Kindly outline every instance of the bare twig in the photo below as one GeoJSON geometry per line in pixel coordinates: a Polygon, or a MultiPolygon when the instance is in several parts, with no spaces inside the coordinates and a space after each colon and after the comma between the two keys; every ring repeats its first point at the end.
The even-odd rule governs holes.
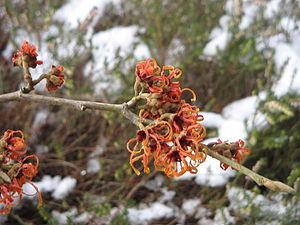
{"type": "Polygon", "coordinates": [[[0,103],[12,101],[27,101],[39,103],[44,104],[70,107],[74,109],[83,111],[87,109],[96,110],[101,110],[112,111],[120,113],[129,120],[133,123],[139,127],[142,127],[142,119],[135,114],[128,110],[127,103],[119,104],[112,104],[104,103],[89,101],[85,101],[69,99],[64,98],[52,97],[34,94],[27,94],[20,91],[0,95],[0,103]]]}
{"type": "Polygon", "coordinates": [[[204,148],[205,148],[210,156],[226,164],[227,164],[235,169],[248,176],[253,180],[260,186],[262,185],[274,191],[292,193],[290,194],[294,194],[297,192],[293,188],[279,181],[274,181],[262,176],[247,168],[215,152],[209,148],[205,146],[204,148]]]}

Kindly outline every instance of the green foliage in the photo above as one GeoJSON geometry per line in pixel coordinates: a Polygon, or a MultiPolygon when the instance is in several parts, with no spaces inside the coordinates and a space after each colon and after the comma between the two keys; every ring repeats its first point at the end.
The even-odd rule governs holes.
{"type": "Polygon", "coordinates": [[[130,224],[127,219],[127,217],[126,217],[128,213],[126,209],[124,211],[120,213],[114,218],[113,219],[110,223],[110,225],[120,225],[118,224],[126,225],[130,225],[130,224]]]}
{"type": "Polygon", "coordinates": [[[43,218],[43,220],[47,222],[47,224],[52,225],[56,225],[58,224],[56,220],[53,218],[49,211],[49,209],[44,206],[40,207],[39,206],[38,211],[39,215],[43,218]]]}
{"type": "Polygon", "coordinates": [[[297,170],[300,166],[299,160],[300,158],[300,145],[299,141],[300,137],[300,116],[299,109],[292,104],[297,97],[293,95],[286,95],[280,98],[276,98],[274,95],[270,95],[267,99],[261,102],[259,109],[266,117],[270,125],[262,129],[255,129],[250,132],[249,138],[252,150],[251,154],[247,157],[246,166],[253,166],[255,162],[262,158],[266,161],[264,165],[262,165],[259,171],[263,174],[272,179],[277,179],[285,182],[285,179],[289,176],[288,180],[292,186],[291,181],[295,182],[295,174],[298,174],[297,170]]]}

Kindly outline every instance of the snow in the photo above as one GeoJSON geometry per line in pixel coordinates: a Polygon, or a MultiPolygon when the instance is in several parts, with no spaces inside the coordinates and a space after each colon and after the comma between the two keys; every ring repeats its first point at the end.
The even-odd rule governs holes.
{"type": "MultiPolygon", "coordinates": [[[[256,216],[257,218],[261,217],[268,220],[267,224],[272,224],[268,222],[278,222],[274,224],[276,224],[282,221],[291,221],[295,218],[300,218],[300,201],[293,203],[285,199],[285,194],[281,193],[274,194],[268,197],[256,193],[251,191],[236,187],[232,187],[227,189],[227,195],[230,202],[226,210],[231,212],[236,215],[240,215],[244,217],[254,216],[251,213],[258,213],[256,216]],[[254,208],[253,212],[252,211],[253,207],[254,208]]],[[[263,225],[265,221],[260,221],[263,225]]]]}
{"type": "Polygon", "coordinates": [[[10,61],[12,56],[13,52],[15,52],[15,50],[12,44],[10,43],[8,43],[6,47],[1,53],[6,59],[10,61]]]}
{"type": "Polygon", "coordinates": [[[84,212],[78,215],[78,211],[76,208],[72,208],[69,210],[64,212],[60,212],[56,210],[53,210],[52,213],[53,218],[61,225],[68,224],[68,218],[71,218],[71,221],[74,223],[79,223],[86,224],[92,217],[92,215],[86,212],[84,212]]]}
{"type": "Polygon", "coordinates": [[[87,170],[86,168],[87,173],[96,173],[101,169],[101,165],[98,159],[97,158],[93,158],[89,160],[87,164],[87,170]]]}
{"type": "Polygon", "coordinates": [[[54,19],[65,23],[66,27],[68,27],[72,29],[75,28],[85,20],[93,9],[96,9],[101,13],[107,3],[113,3],[115,4],[119,2],[119,0],[87,0],[89,1],[83,0],[71,0],[66,4],[64,4],[59,10],[58,9],[54,15],[54,19]]]}
{"type": "Polygon", "coordinates": [[[243,9],[244,17],[243,15],[240,25],[239,23],[239,28],[242,30],[247,29],[252,23],[254,19],[257,14],[257,10],[259,9],[259,4],[255,4],[248,2],[250,3],[245,2],[244,5],[244,11],[243,9]]]}
{"type": "Polygon", "coordinates": [[[60,211],[54,210],[52,211],[52,215],[58,223],[59,224],[67,224],[68,220],[68,217],[72,217],[76,215],[77,213],[77,209],[75,208],[74,208],[70,209],[70,210],[63,213],[58,212],[60,211]]]}
{"type": "Polygon", "coordinates": [[[270,18],[271,18],[275,15],[274,14],[278,12],[280,8],[280,2],[283,0],[273,0],[269,2],[268,3],[266,6],[266,8],[264,12],[264,16],[270,18]]]}
{"type": "Polygon", "coordinates": [[[288,59],[288,63],[284,69],[283,73],[279,81],[274,85],[273,90],[277,96],[281,96],[289,92],[295,92],[299,94],[300,92],[300,66],[299,62],[300,58],[300,53],[296,51],[292,45],[285,43],[280,43],[276,42],[275,44],[274,42],[275,52],[275,61],[277,69],[279,70],[288,59]]]}
{"type": "MultiPolygon", "coordinates": [[[[103,69],[102,68],[105,60],[110,64],[109,68],[111,69],[113,65],[110,63],[115,61],[115,54],[118,49],[120,51],[119,54],[122,58],[123,57],[132,52],[134,44],[140,42],[139,38],[137,38],[137,34],[139,30],[138,25],[126,26],[128,27],[120,26],[114,27],[105,31],[99,32],[93,36],[92,40],[92,44],[94,47],[93,52],[94,60],[98,62],[99,66],[95,68],[95,71],[103,69]]],[[[144,44],[139,44],[135,50],[134,55],[138,58],[144,58],[150,55],[148,48],[144,44]]]]}
{"type": "Polygon", "coordinates": [[[44,123],[45,123],[45,121],[49,115],[49,111],[42,109],[43,110],[39,110],[36,114],[32,125],[32,129],[36,129],[37,128],[44,123]]]}
{"type": "Polygon", "coordinates": [[[185,213],[186,214],[190,216],[192,216],[197,210],[197,208],[201,203],[200,199],[194,198],[196,199],[190,199],[184,200],[183,205],[182,203],[182,208],[185,213]]]}
{"type": "MultiPolygon", "coordinates": [[[[132,53],[135,45],[135,49],[133,53],[136,59],[144,59],[150,56],[149,50],[145,44],[141,44],[141,40],[137,38],[137,34],[139,30],[138,26],[132,25],[134,26],[123,27],[121,26],[112,28],[95,34],[92,38],[93,52],[92,50],[93,57],[93,61],[98,63],[94,64],[91,62],[87,64],[86,69],[86,74],[93,74],[95,81],[99,81],[99,79],[103,78],[106,73],[105,63],[107,63],[107,69],[112,69],[115,65],[117,61],[116,56],[117,50],[120,57],[124,57],[132,53]]],[[[98,82],[95,92],[97,92],[101,89],[109,87],[112,84],[102,82],[98,82]]],[[[117,90],[119,85],[114,78],[114,89],[117,90]]],[[[124,72],[129,70],[133,65],[128,65],[128,68],[122,68],[124,72]]]]}
{"type": "Polygon", "coordinates": [[[44,154],[49,152],[49,147],[46,145],[36,145],[34,148],[37,155],[39,155],[44,154]]]}
{"type": "Polygon", "coordinates": [[[178,180],[188,180],[195,179],[195,182],[199,185],[205,186],[216,187],[224,186],[229,180],[229,179],[235,175],[235,171],[230,168],[229,168],[225,171],[220,168],[220,161],[217,160],[209,156],[207,156],[207,158],[205,162],[199,166],[198,167],[198,173],[196,174],[186,173],[179,177],[173,179],[178,180]]]}
{"type": "Polygon", "coordinates": [[[204,56],[205,55],[212,56],[217,54],[219,48],[219,50],[221,50],[225,49],[226,46],[231,37],[230,33],[228,31],[228,24],[230,20],[230,17],[227,15],[225,15],[221,17],[219,21],[220,27],[217,27],[213,29],[210,35],[210,39],[211,39],[205,47],[203,51],[204,56]]]}
{"type": "MultiPolygon", "coordinates": [[[[300,66],[299,62],[300,58],[299,48],[300,48],[299,42],[300,32],[295,32],[291,35],[292,43],[288,43],[282,35],[263,37],[264,41],[258,40],[257,45],[258,49],[266,47],[265,43],[275,50],[275,64],[278,72],[282,66],[288,59],[289,61],[283,72],[281,79],[274,85],[272,89],[278,97],[280,97],[289,92],[293,92],[300,93],[300,66]]],[[[222,16],[219,22],[220,25],[213,29],[210,35],[211,41],[208,42],[204,49],[203,55],[213,56],[217,54],[217,49],[224,50],[231,37],[228,28],[230,20],[229,14],[232,14],[236,3],[233,1],[228,1],[225,6],[225,9],[229,15],[222,16]]],[[[273,18],[280,8],[280,0],[273,0],[266,3],[259,3],[243,1],[241,10],[242,12],[242,19],[239,25],[240,30],[243,30],[249,27],[253,22],[260,8],[265,4],[264,13],[265,17],[270,19],[273,18]]],[[[279,22],[279,26],[291,34],[294,28],[300,26],[294,22],[292,18],[285,16],[279,22]]]]}
{"type": "MultiPolygon", "coordinates": [[[[40,192],[52,192],[52,197],[55,199],[60,200],[65,198],[75,187],[77,182],[75,178],[69,177],[69,176],[62,178],[59,176],[52,177],[48,175],[44,175],[46,176],[43,176],[42,180],[38,182],[33,182],[34,185],[36,185],[40,192]]],[[[35,191],[31,185],[27,183],[23,185],[23,189],[25,193],[30,194],[36,193],[35,192],[35,191]]]]}
{"type": "Polygon", "coordinates": [[[235,218],[232,216],[231,216],[229,211],[228,208],[223,208],[225,209],[217,209],[216,213],[214,217],[214,220],[215,224],[224,224],[228,225],[232,224],[236,224],[235,218]]]}
{"type": "Polygon", "coordinates": [[[250,96],[233,102],[225,106],[222,111],[222,114],[225,119],[232,119],[240,121],[244,121],[254,114],[258,105],[258,101],[261,100],[265,99],[266,95],[265,93],[262,93],[258,96],[250,96]]]}
{"type": "Polygon", "coordinates": [[[174,216],[174,210],[170,207],[158,202],[157,202],[150,204],[148,208],[146,205],[142,205],[138,208],[129,208],[128,211],[128,218],[130,222],[130,224],[135,225],[145,225],[152,220],[157,219],[169,218],[173,216],[174,216]]]}
{"type": "Polygon", "coordinates": [[[203,111],[199,113],[204,116],[204,121],[202,121],[202,123],[205,127],[212,128],[216,128],[221,126],[224,121],[224,119],[222,115],[217,113],[211,112],[207,112],[203,111]]]}
{"type": "Polygon", "coordinates": [[[64,199],[69,193],[70,192],[75,188],[77,182],[75,178],[69,177],[65,177],[59,182],[54,191],[52,195],[54,198],[55,199],[64,199]]]}
{"type": "Polygon", "coordinates": [[[144,188],[145,187],[150,190],[153,191],[158,191],[160,189],[164,182],[165,178],[165,177],[161,175],[158,175],[154,177],[154,179],[148,181],[144,184],[144,188]]]}
{"type": "Polygon", "coordinates": [[[79,215],[73,219],[73,222],[78,223],[86,224],[86,222],[90,220],[92,217],[92,215],[87,212],[83,212],[83,213],[79,215]]]}
{"type": "Polygon", "coordinates": [[[174,197],[175,197],[176,193],[177,192],[169,190],[166,188],[161,188],[160,190],[162,194],[158,200],[158,202],[163,203],[171,201],[174,197]]]}

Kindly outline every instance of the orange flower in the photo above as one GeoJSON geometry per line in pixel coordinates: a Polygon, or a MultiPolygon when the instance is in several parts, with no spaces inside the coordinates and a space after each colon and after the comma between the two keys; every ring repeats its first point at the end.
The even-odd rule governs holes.
{"type": "Polygon", "coordinates": [[[151,124],[147,126],[147,129],[138,131],[137,137],[129,140],[127,144],[127,148],[131,153],[130,160],[130,164],[137,175],[141,174],[134,164],[140,160],[144,168],[144,172],[148,173],[150,169],[148,165],[150,158],[154,158],[154,166],[156,170],[163,171],[167,176],[172,177],[180,176],[186,172],[196,173],[198,165],[206,160],[207,153],[200,143],[204,138],[206,134],[205,127],[198,123],[203,120],[203,116],[199,114],[199,109],[181,99],[181,95],[183,91],[190,91],[193,95],[192,101],[197,100],[193,91],[187,88],[181,89],[180,82],[175,82],[171,79],[178,78],[182,75],[182,71],[172,66],[163,66],[162,71],[153,58],[148,60],[138,63],[136,67],[137,84],[140,85],[142,90],[148,94],[147,103],[141,107],[139,114],[141,118],[153,120],[151,124]]]}
{"type": "Polygon", "coordinates": [[[3,138],[4,140],[7,144],[6,148],[7,148],[8,157],[13,160],[15,160],[19,161],[22,155],[24,155],[27,151],[25,148],[27,147],[25,143],[24,142],[24,136],[21,130],[14,131],[12,130],[7,130],[4,134],[3,138]]]}
{"type": "MultiPolygon", "coordinates": [[[[224,151],[223,149],[214,149],[214,151],[236,162],[240,164],[244,156],[250,154],[250,149],[248,148],[244,148],[244,144],[245,144],[243,140],[237,140],[239,141],[228,143],[232,146],[234,146],[235,147],[224,151]]],[[[220,167],[224,170],[228,170],[226,169],[230,166],[222,162],[220,162],[220,167]]],[[[217,143],[219,144],[223,143],[219,138],[217,143]]],[[[226,141],[225,143],[227,143],[226,141]]]]}
{"type": "Polygon", "coordinates": [[[60,66],[56,66],[52,65],[52,69],[51,70],[50,75],[47,79],[46,87],[48,91],[55,91],[64,84],[64,74],[62,73],[64,69],[64,67],[59,65],[60,66]]]}
{"type": "Polygon", "coordinates": [[[136,70],[135,74],[143,81],[147,81],[147,80],[155,75],[156,75],[160,74],[161,70],[159,66],[157,64],[156,60],[152,58],[150,58],[145,61],[139,62],[136,66],[136,70]]]}
{"type": "Polygon", "coordinates": [[[29,41],[23,41],[21,48],[18,52],[14,54],[13,59],[12,57],[13,66],[23,66],[23,60],[26,60],[28,64],[28,66],[34,68],[38,65],[42,64],[44,62],[36,59],[38,55],[36,51],[36,46],[32,45],[31,47],[28,42],[29,41]]]}
{"type": "Polygon", "coordinates": [[[9,213],[12,207],[19,204],[23,195],[29,195],[24,193],[22,187],[24,183],[29,183],[35,188],[36,192],[34,195],[37,195],[39,200],[39,206],[42,202],[41,195],[37,188],[31,181],[37,174],[38,170],[39,160],[36,155],[32,155],[26,156],[25,153],[27,152],[22,131],[7,130],[1,139],[0,153],[1,155],[0,159],[0,163],[3,165],[1,171],[0,200],[1,205],[2,203],[2,208],[0,208],[0,213],[5,214],[9,213]],[[34,159],[36,163],[26,162],[30,159],[34,159]]]}

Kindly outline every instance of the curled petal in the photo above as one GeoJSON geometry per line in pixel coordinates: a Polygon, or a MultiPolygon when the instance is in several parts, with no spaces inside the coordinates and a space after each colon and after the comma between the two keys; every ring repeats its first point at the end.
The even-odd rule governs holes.
{"type": "Polygon", "coordinates": [[[189,88],[185,88],[181,90],[183,91],[182,92],[186,91],[190,91],[192,93],[193,97],[194,98],[191,98],[192,103],[194,101],[196,101],[196,95],[194,91],[189,88]]]}

